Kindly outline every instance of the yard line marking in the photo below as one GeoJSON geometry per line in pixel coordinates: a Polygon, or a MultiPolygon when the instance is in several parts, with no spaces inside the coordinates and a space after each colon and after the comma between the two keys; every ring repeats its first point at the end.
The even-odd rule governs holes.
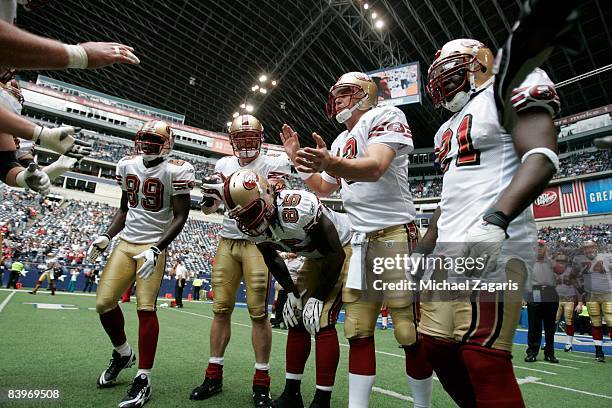
{"type": "Polygon", "coordinates": [[[598,394],[566,387],[561,386],[552,384],[544,383],[535,380],[534,384],[542,385],[546,386],[560,389],[572,392],[584,394],[588,395],[612,400],[612,396],[605,395],[601,394],[598,394]]]}
{"type": "Polygon", "coordinates": [[[517,382],[519,385],[531,383],[535,383],[541,379],[537,377],[527,376],[529,377],[523,378],[517,378],[517,382]]]}
{"type": "Polygon", "coordinates": [[[2,312],[2,311],[7,304],[8,304],[11,299],[17,292],[17,290],[12,291],[9,295],[8,295],[6,299],[0,304],[0,312],[2,312]]]}
{"type": "MultiPolygon", "coordinates": [[[[561,357],[562,362],[563,361],[568,361],[583,364],[596,364],[596,362],[593,358],[593,361],[582,361],[561,357]]],[[[578,357],[585,358],[587,357],[575,356],[578,357]]]]}
{"type": "Polygon", "coordinates": [[[413,398],[396,392],[384,389],[374,386],[373,388],[372,386],[372,391],[380,393],[389,396],[402,400],[412,402],[414,402],[413,398]]]}
{"type": "Polygon", "coordinates": [[[514,368],[522,369],[531,371],[543,373],[551,375],[557,375],[557,373],[552,372],[548,371],[531,368],[521,366],[513,365],[514,368]]]}
{"type": "Polygon", "coordinates": [[[539,364],[554,365],[554,367],[559,367],[576,370],[579,370],[579,368],[569,366],[558,364],[553,364],[541,361],[537,361],[535,362],[539,364]]]}

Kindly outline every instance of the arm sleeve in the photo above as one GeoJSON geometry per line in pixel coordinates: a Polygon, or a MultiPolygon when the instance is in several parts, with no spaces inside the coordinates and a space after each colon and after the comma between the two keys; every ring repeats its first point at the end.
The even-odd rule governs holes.
{"type": "Polygon", "coordinates": [[[189,194],[195,185],[195,172],[193,166],[187,162],[183,162],[178,165],[173,165],[174,167],[172,183],[172,191],[171,195],[173,196],[181,194],[189,194]]]}
{"type": "Polygon", "coordinates": [[[386,107],[379,112],[372,120],[372,125],[367,136],[367,145],[378,143],[385,144],[396,150],[400,154],[407,154],[413,151],[414,147],[410,128],[406,120],[404,113],[395,107],[386,107]],[[392,146],[398,147],[396,149],[392,146]]]}

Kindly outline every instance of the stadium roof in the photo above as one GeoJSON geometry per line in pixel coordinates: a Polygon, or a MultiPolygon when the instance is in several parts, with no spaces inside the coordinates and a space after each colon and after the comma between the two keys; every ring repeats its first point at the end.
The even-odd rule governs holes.
{"type": "MultiPolygon", "coordinates": [[[[368,11],[364,10],[362,0],[309,0],[301,1],[267,0],[172,0],[108,0],[92,2],[88,0],[56,0],[29,12],[19,9],[18,25],[32,32],[70,43],[90,41],[119,41],[133,46],[141,60],[140,66],[119,66],[96,71],[42,72],[55,78],[138,102],[185,114],[186,124],[223,132],[234,111],[248,99],[254,106],[266,129],[266,142],[279,143],[278,132],[283,122],[293,125],[305,141],[311,131],[317,131],[330,142],[343,128],[328,120],[324,112],[328,89],[342,73],[355,70],[368,71],[396,64],[419,61],[422,73],[426,71],[436,50],[450,39],[465,37],[480,39],[495,50],[505,40],[519,12],[520,0],[370,0],[368,11]],[[265,95],[251,90],[262,73],[280,82],[265,95]],[[373,29],[371,11],[376,11],[385,24],[382,30],[373,29]]],[[[611,7],[608,0],[589,0],[583,4],[580,32],[586,43],[585,52],[573,58],[562,51],[556,51],[544,66],[554,82],[565,80],[612,63],[611,7]]],[[[563,105],[562,116],[611,103],[612,72],[608,71],[560,89],[563,105]]],[[[424,95],[422,104],[403,107],[413,131],[417,147],[431,146],[433,134],[445,117],[445,113],[436,111],[424,95]]]]}

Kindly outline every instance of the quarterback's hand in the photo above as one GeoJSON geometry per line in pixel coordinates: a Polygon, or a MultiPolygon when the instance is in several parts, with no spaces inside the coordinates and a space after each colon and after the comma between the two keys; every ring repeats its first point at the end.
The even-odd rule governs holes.
{"type": "MultiPolygon", "coordinates": [[[[500,227],[482,220],[467,231],[465,241],[467,247],[466,252],[467,257],[473,259],[482,258],[485,267],[477,273],[479,277],[485,277],[495,270],[497,265],[497,259],[501,252],[503,242],[506,238],[506,232],[500,227]]],[[[469,276],[476,273],[468,271],[469,276]]]]}
{"type": "Polygon", "coordinates": [[[324,302],[313,297],[308,299],[303,311],[303,324],[305,328],[311,335],[315,335],[319,331],[320,327],[320,317],[322,313],[324,302]]]}
{"type": "Polygon", "coordinates": [[[39,170],[37,163],[30,163],[28,168],[18,174],[15,181],[17,186],[30,189],[44,195],[48,194],[50,190],[51,185],[49,177],[43,171],[39,170]]]}
{"type": "Polygon", "coordinates": [[[107,234],[103,234],[95,238],[88,250],[87,254],[87,258],[89,262],[93,263],[105,250],[108,246],[111,239],[107,234]]]}
{"type": "Polygon", "coordinates": [[[283,143],[284,150],[293,163],[298,152],[300,148],[299,137],[298,133],[293,130],[289,125],[283,123],[282,131],[279,135],[283,143]]]}
{"type": "Polygon", "coordinates": [[[321,137],[316,133],[312,134],[313,139],[316,143],[316,148],[307,147],[299,150],[296,154],[295,165],[296,170],[306,173],[314,173],[326,170],[329,166],[334,158],[329,152],[325,143],[321,137]]]}
{"type": "Polygon", "coordinates": [[[130,64],[139,64],[140,60],[133,54],[134,49],[132,47],[118,43],[96,42],[88,42],[79,44],[85,51],[87,55],[87,69],[97,69],[117,63],[130,64]]]}
{"type": "Polygon", "coordinates": [[[157,264],[157,260],[161,252],[157,247],[153,246],[148,249],[133,257],[134,260],[144,259],[145,260],[144,264],[140,267],[136,273],[140,278],[145,279],[149,278],[154,271],[157,264]]]}
{"type": "Polygon", "coordinates": [[[43,168],[43,172],[47,174],[50,180],[53,180],[67,171],[74,168],[78,161],[76,158],[61,155],[58,160],[43,168]]]}
{"type": "Polygon", "coordinates": [[[288,295],[288,297],[283,309],[283,318],[284,322],[287,327],[295,327],[298,323],[298,316],[301,316],[303,307],[302,306],[302,301],[301,296],[307,291],[305,290],[301,292],[299,297],[296,297],[291,291],[288,295]]]}
{"type": "Polygon", "coordinates": [[[63,126],[55,128],[44,128],[36,125],[31,141],[39,143],[41,147],[49,149],[61,154],[78,159],[80,159],[92,153],[92,144],[74,138],[72,135],[78,133],[82,129],[69,126],[63,126]]]}

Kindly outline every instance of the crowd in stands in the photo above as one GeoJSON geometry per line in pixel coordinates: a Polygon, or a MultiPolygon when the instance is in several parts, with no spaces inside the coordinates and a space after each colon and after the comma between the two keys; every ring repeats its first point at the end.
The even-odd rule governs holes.
{"type": "Polygon", "coordinates": [[[586,241],[592,240],[598,244],[600,251],[605,252],[612,252],[612,232],[610,229],[610,224],[598,224],[594,225],[575,226],[562,228],[548,227],[541,228],[538,232],[539,239],[545,240],[551,253],[563,253],[567,255],[572,256],[580,251],[581,245],[586,241]]]}
{"type": "MultiPolygon", "coordinates": [[[[50,252],[63,259],[67,268],[96,267],[87,262],[86,253],[92,239],[98,234],[103,233],[110,223],[116,209],[106,204],[86,201],[66,200],[62,202],[54,201],[32,194],[10,189],[0,184],[0,233],[4,235],[3,254],[6,261],[21,257],[34,269],[45,261],[46,254],[50,252]]],[[[216,252],[217,238],[221,225],[189,219],[183,231],[171,245],[167,265],[169,270],[180,256],[183,260],[189,272],[206,277],[210,276],[212,268],[211,262],[216,252]]],[[[109,251],[99,259],[99,266],[104,264],[109,251]]]]}
{"type": "Polygon", "coordinates": [[[591,152],[586,152],[570,155],[560,160],[560,171],[553,177],[556,178],[574,177],[575,176],[612,170],[612,152],[609,150],[599,150],[591,152]]]}

